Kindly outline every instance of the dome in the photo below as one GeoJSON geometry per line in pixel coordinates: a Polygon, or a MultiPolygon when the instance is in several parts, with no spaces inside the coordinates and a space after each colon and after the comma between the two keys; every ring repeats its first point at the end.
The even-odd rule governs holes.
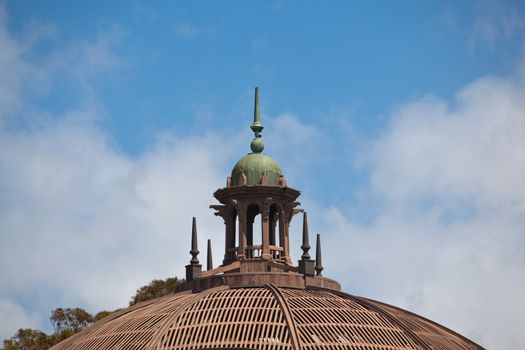
{"type": "Polygon", "coordinates": [[[196,218],[192,220],[190,262],[185,267],[186,281],[178,286],[178,293],[148,301],[117,311],[53,347],[52,350],[108,350],[112,349],[187,350],[213,349],[312,350],[356,349],[363,350],[474,350],[483,348],[462,336],[438,324],[407,311],[376,301],[341,292],[341,284],[323,275],[320,233],[316,234],[315,259],[310,256],[310,249],[307,214],[297,201],[300,191],[287,186],[278,164],[262,152],[263,146],[258,108],[258,90],[252,129],[255,133],[251,153],[240,159],[234,167],[225,187],[217,190],[214,195],[219,204],[209,205],[224,222],[224,259],[219,266],[213,267],[211,243],[208,239],[206,271],[200,263],[196,218]],[[290,253],[290,224],[295,215],[302,213],[302,256],[295,266],[290,253]],[[261,229],[255,228],[259,220],[261,229]]]}
{"type": "Polygon", "coordinates": [[[263,153],[249,153],[237,162],[232,170],[231,177],[231,185],[235,186],[240,184],[240,178],[243,173],[246,177],[246,185],[256,185],[261,183],[261,178],[265,173],[267,177],[267,184],[277,186],[279,183],[279,178],[282,174],[280,167],[277,162],[270,157],[263,153]]]}
{"type": "Polygon", "coordinates": [[[478,345],[442,326],[407,311],[369,299],[323,289],[302,289],[278,287],[272,284],[259,287],[243,288],[215,287],[199,293],[183,292],[138,304],[109,316],[52,348],[54,350],[86,349],[189,349],[283,349],[357,349],[364,350],[395,349],[399,350],[410,349],[483,349],[478,345]]]}

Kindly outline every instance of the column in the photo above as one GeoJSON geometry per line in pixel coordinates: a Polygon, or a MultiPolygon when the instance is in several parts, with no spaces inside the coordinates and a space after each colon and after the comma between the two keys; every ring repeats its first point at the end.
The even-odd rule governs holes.
{"type": "Polygon", "coordinates": [[[272,255],[270,249],[270,212],[271,198],[267,198],[264,202],[261,213],[262,235],[262,258],[267,259],[272,259],[272,255]]]}

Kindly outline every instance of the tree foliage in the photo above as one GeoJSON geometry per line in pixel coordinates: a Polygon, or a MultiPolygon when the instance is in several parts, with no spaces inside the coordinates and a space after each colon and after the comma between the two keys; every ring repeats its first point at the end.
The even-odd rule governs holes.
{"type": "MultiPolygon", "coordinates": [[[[39,330],[31,329],[19,329],[15,335],[10,338],[3,341],[3,347],[1,350],[46,350],[77,332],[111,314],[111,311],[101,311],[94,315],[80,308],[57,308],[51,312],[50,320],[55,332],[49,335],[39,330]]],[[[131,299],[130,306],[140,302],[171,294],[176,292],[177,286],[185,280],[182,280],[175,277],[164,280],[153,280],[148,284],[137,289],[136,293],[131,299]]]]}
{"type": "Polygon", "coordinates": [[[53,310],[51,315],[50,320],[56,333],[69,332],[75,333],[81,330],[93,322],[94,318],[91,314],[84,310],[80,308],[58,308],[53,310]]]}
{"type": "Polygon", "coordinates": [[[32,329],[19,329],[15,335],[9,339],[4,340],[3,345],[3,350],[45,350],[54,345],[49,338],[47,334],[41,331],[32,329]]]}
{"type": "Polygon", "coordinates": [[[145,301],[175,293],[179,284],[185,281],[174,276],[173,278],[168,278],[165,280],[155,280],[151,281],[148,285],[143,286],[137,289],[136,293],[131,299],[129,304],[132,305],[145,301]]]}
{"type": "Polygon", "coordinates": [[[95,315],[93,318],[93,322],[96,322],[111,314],[113,312],[104,310],[105,311],[101,311],[96,314],[95,315]]]}
{"type": "Polygon", "coordinates": [[[19,329],[15,335],[8,339],[4,340],[3,345],[3,350],[46,350],[65,339],[78,332],[92,323],[112,313],[108,311],[102,311],[93,316],[82,308],[57,308],[51,312],[50,320],[54,328],[55,332],[49,335],[39,330],[31,329],[19,329]]]}

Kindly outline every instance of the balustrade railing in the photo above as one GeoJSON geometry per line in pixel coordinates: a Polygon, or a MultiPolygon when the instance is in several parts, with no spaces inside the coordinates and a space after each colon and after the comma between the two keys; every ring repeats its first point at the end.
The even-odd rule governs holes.
{"type": "Polygon", "coordinates": [[[284,248],[279,246],[272,246],[271,244],[270,248],[270,252],[272,256],[272,259],[277,260],[283,259],[284,248]]]}
{"type": "MultiPolygon", "coordinates": [[[[262,257],[263,249],[262,245],[252,245],[250,246],[246,246],[244,250],[244,257],[247,259],[261,259],[262,257]]],[[[271,245],[270,247],[270,253],[273,260],[279,260],[284,259],[284,248],[279,246],[275,246],[271,245]]],[[[238,247],[234,248],[230,248],[227,252],[233,254],[238,251],[238,247]]]]}

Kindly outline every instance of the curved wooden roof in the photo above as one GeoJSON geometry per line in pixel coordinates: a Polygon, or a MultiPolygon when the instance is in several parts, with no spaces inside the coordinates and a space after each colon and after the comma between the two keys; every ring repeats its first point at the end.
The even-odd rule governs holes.
{"type": "Polygon", "coordinates": [[[330,290],[320,289],[294,289],[267,285],[263,287],[230,288],[226,286],[209,289],[199,293],[183,292],[139,304],[124,310],[118,311],[52,348],[56,350],[151,349],[178,349],[183,350],[213,348],[236,349],[296,350],[303,349],[350,349],[371,350],[438,349],[442,350],[484,349],[478,345],[438,324],[404,310],[378,302],[330,290]]]}

